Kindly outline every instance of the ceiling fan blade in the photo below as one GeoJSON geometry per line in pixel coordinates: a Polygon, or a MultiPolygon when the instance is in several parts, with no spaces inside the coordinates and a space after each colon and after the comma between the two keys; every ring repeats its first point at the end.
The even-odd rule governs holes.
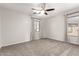
{"type": "Polygon", "coordinates": [[[47,9],[44,11],[49,11],[56,10],[54,8],[52,9],[47,9]]]}
{"type": "Polygon", "coordinates": [[[31,9],[34,10],[41,11],[41,10],[33,8],[31,9]]]}
{"type": "Polygon", "coordinates": [[[37,10],[33,8],[32,8],[32,10],[37,10]]]}
{"type": "Polygon", "coordinates": [[[48,15],[46,12],[43,14],[48,15]]]}

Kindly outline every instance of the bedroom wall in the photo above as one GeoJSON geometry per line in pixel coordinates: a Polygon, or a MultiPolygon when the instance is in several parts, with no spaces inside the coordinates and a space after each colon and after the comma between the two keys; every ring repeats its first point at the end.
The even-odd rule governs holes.
{"type": "Polygon", "coordinates": [[[25,14],[21,13],[17,11],[11,10],[4,8],[0,8],[1,15],[2,19],[1,18],[2,22],[2,45],[5,46],[19,43],[30,41],[30,37],[31,27],[31,20],[29,16],[25,14]]]}
{"type": "Polygon", "coordinates": [[[41,31],[42,37],[43,38],[49,38],[57,40],[64,41],[65,39],[65,18],[63,13],[59,14],[57,14],[57,15],[48,19],[45,19],[40,22],[44,25],[40,26],[42,27],[42,33],[41,31]]]}

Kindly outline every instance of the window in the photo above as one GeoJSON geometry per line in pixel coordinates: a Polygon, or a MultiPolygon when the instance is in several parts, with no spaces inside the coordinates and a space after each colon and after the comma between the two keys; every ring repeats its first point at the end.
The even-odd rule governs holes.
{"type": "Polygon", "coordinates": [[[68,35],[74,36],[78,36],[78,31],[79,27],[78,29],[78,24],[70,23],[72,24],[68,24],[68,35]]]}

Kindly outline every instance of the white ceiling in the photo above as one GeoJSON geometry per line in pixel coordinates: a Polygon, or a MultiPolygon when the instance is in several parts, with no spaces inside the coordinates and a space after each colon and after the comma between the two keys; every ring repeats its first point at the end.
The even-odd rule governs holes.
{"type": "MultiPolygon", "coordinates": [[[[37,8],[35,7],[40,7],[40,4],[36,3],[0,3],[0,7],[2,7],[15,10],[21,12],[25,13],[29,15],[30,15],[31,11],[31,9],[32,7],[37,8]]],[[[48,13],[48,14],[52,15],[53,13],[53,15],[63,11],[67,11],[66,10],[75,8],[79,6],[79,4],[75,3],[47,3],[46,5],[46,9],[51,8],[55,8],[55,11],[52,11],[48,13]]]]}
{"type": "Polygon", "coordinates": [[[0,7],[11,9],[17,11],[22,12],[28,14],[30,13],[32,5],[30,4],[32,3],[0,3],[0,7]]]}

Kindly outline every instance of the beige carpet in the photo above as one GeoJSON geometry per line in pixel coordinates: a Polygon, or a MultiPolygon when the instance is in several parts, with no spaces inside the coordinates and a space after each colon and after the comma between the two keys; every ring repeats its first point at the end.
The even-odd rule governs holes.
{"type": "Polygon", "coordinates": [[[62,42],[51,39],[39,39],[41,40],[37,40],[23,43],[18,44],[5,47],[4,46],[1,50],[0,48],[0,55],[3,56],[68,56],[70,55],[73,56],[71,55],[76,56],[74,55],[78,56],[79,54],[79,46],[78,45],[74,45],[67,43],[62,42]]]}

